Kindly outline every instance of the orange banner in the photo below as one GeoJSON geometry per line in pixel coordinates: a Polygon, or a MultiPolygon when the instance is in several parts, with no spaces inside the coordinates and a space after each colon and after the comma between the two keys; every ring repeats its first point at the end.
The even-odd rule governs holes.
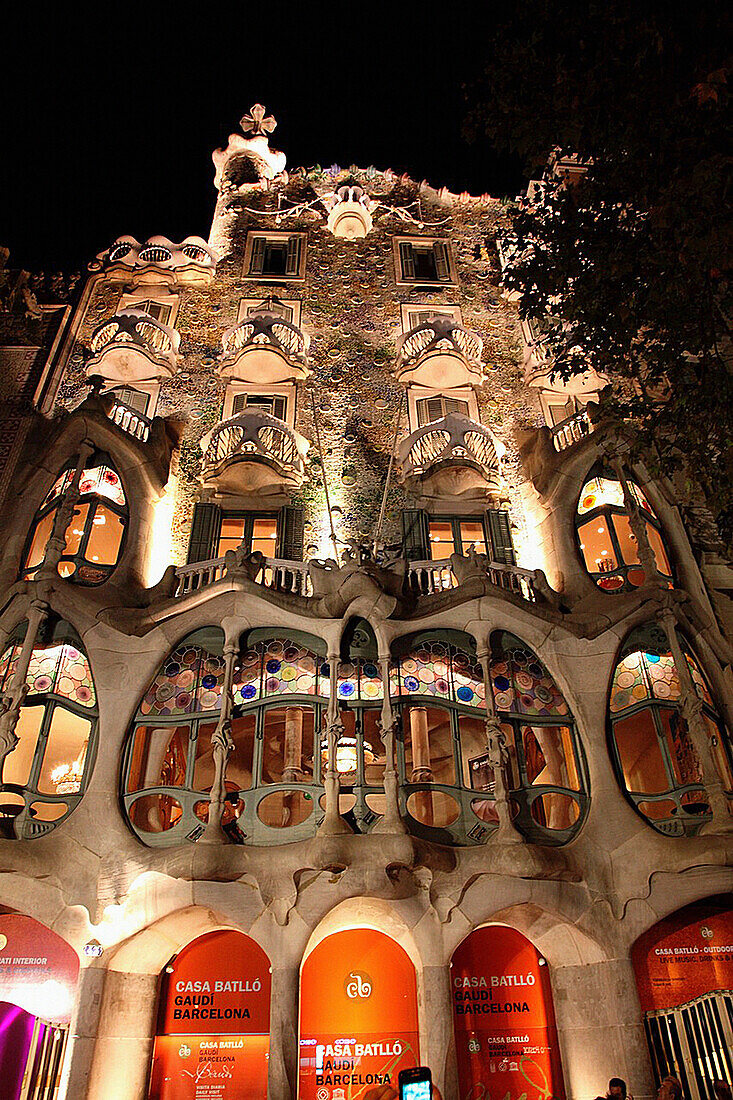
{"type": "Polygon", "coordinates": [[[704,903],[688,906],[660,922],[637,940],[631,952],[642,1010],[647,1013],[683,1005],[698,997],[716,990],[733,990],[733,915],[729,897],[717,900],[711,899],[704,903]]]}
{"type": "Polygon", "coordinates": [[[269,1035],[232,1035],[158,1036],[155,1041],[150,1093],[150,1100],[261,1100],[266,1097],[269,1043],[269,1035]]]}
{"type": "Polygon", "coordinates": [[[391,938],[375,930],[359,928],[342,931],[323,940],[306,959],[301,976],[299,1100],[358,1100],[374,1085],[389,1084],[396,1088],[399,1070],[420,1064],[415,969],[406,952],[391,938]]]}
{"type": "Polygon", "coordinates": [[[548,970],[536,949],[521,933],[504,926],[490,926],[476,929],[459,946],[453,956],[451,974],[454,1023],[459,1075],[459,1100],[546,1100],[550,1097],[563,1098],[564,1094],[548,970]]]}
{"type": "Polygon", "coordinates": [[[58,935],[37,921],[24,914],[0,914],[0,1000],[19,1006],[29,1013],[58,1025],[67,1025],[70,1021],[76,993],[76,987],[79,971],[79,958],[73,948],[58,935]]]}

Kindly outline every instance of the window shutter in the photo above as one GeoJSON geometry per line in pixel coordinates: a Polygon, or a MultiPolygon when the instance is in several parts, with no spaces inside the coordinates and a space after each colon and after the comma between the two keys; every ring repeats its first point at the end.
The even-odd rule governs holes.
{"type": "Polygon", "coordinates": [[[188,564],[210,560],[214,555],[221,525],[221,512],[219,506],[209,503],[197,503],[195,506],[189,542],[188,564]]]}
{"type": "Polygon", "coordinates": [[[302,561],[304,545],[304,508],[296,506],[286,506],[281,509],[279,520],[279,554],[281,558],[291,561],[302,561]]]}
{"type": "Polygon", "coordinates": [[[248,394],[245,392],[241,392],[234,395],[232,405],[232,415],[236,415],[243,411],[247,406],[247,402],[248,394]]]}
{"type": "Polygon", "coordinates": [[[469,415],[469,406],[467,401],[454,398],[446,397],[444,400],[446,414],[449,413],[456,413],[467,416],[469,415]]]}
{"type": "Polygon", "coordinates": [[[140,413],[145,414],[147,410],[150,400],[150,395],[127,386],[120,386],[111,391],[118,400],[123,402],[129,407],[140,413]]]}
{"type": "Polygon", "coordinates": [[[249,274],[262,274],[264,265],[266,241],[265,237],[253,237],[251,256],[250,261],[249,274]]]}
{"type": "Polygon", "coordinates": [[[516,565],[516,559],[512,541],[510,524],[508,511],[503,510],[489,510],[487,514],[491,553],[491,560],[501,564],[516,565]]]}
{"type": "Polygon", "coordinates": [[[294,235],[288,238],[287,246],[286,275],[296,276],[299,274],[301,249],[302,238],[294,235]]]}
{"type": "Polygon", "coordinates": [[[286,398],[277,395],[274,399],[272,412],[274,416],[284,421],[286,418],[286,398]]]}
{"type": "Polygon", "coordinates": [[[401,279],[415,279],[415,268],[414,255],[412,245],[408,242],[399,242],[399,251],[401,270],[401,279]]]}
{"type": "Polygon", "coordinates": [[[428,559],[428,528],[426,514],[421,510],[403,510],[402,516],[404,557],[409,561],[423,561],[428,559]]]}
{"type": "Polygon", "coordinates": [[[450,273],[448,251],[446,242],[442,241],[435,241],[433,244],[433,252],[435,261],[436,275],[439,281],[446,282],[450,282],[450,273]]]}

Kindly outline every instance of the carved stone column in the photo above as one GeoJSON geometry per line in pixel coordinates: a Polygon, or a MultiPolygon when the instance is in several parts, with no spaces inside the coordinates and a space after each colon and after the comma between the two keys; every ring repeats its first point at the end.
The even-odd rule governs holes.
{"type": "MultiPolygon", "coordinates": [[[[416,707],[412,706],[408,709],[413,766],[409,779],[412,784],[433,783],[434,775],[431,765],[427,708],[423,706],[416,707]]],[[[434,815],[432,791],[418,791],[414,796],[416,805],[419,809],[420,819],[425,825],[433,825],[434,815]]]]}
{"type": "Polygon", "coordinates": [[[231,714],[233,706],[233,694],[232,690],[235,658],[239,649],[235,641],[228,639],[225,644],[224,651],[225,665],[220,718],[211,740],[214,766],[214,776],[210,793],[208,819],[204,832],[199,843],[208,844],[230,843],[231,839],[224,832],[221,822],[225,804],[226,793],[226,772],[228,760],[235,747],[231,734],[231,714]]]}
{"type": "Polygon", "coordinates": [[[88,439],[80,445],[78,458],[73,477],[63,494],[55,515],[53,527],[45,548],[44,559],[37,572],[35,580],[52,581],[58,577],[58,565],[66,545],[66,533],[73,516],[75,507],[80,497],[80,482],[87,463],[95,448],[88,439]]]}
{"type": "Polygon", "coordinates": [[[33,600],[28,615],[28,625],[16,667],[2,697],[0,717],[0,777],[5,758],[16,746],[19,739],[15,731],[23,702],[28,691],[26,680],[30,662],[39,631],[48,614],[48,606],[43,601],[33,600]]]}
{"type": "Polygon", "coordinates": [[[507,780],[509,769],[509,755],[506,746],[506,738],[496,712],[490,673],[490,653],[486,650],[478,654],[483,674],[485,691],[487,715],[485,723],[487,742],[487,757],[494,776],[494,801],[499,823],[493,839],[505,843],[522,843],[524,839],[513,823],[510,812],[508,796],[509,786],[507,780]]]}
{"type": "Polygon", "coordinates": [[[303,711],[301,707],[287,707],[285,714],[284,749],[283,764],[283,782],[300,782],[303,774],[302,761],[303,711]]]}
{"type": "Polygon", "coordinates": [[[326,731],[328,762],[324,779],[325,797],[325,816],[318,830],[318,836],[329,836],[347,834],[352,831],[339,813],[339,799],[340,783],[336,763],[337,744],[344,728],[339,716],[338,707],[338,680],[339,658],[338,654],[330,654],[329,659],[331,692],[328,705],[326,731]]]}
{"type": "Polygon", "coordinates": [[[702,714],[702,702],[695,689],[691,674],[676,632],[676,620],[673,610],[668,606],[659,611],[657,617],[666,634],[682,693],[681,698],[682,712],[701,770],[701,776],[713,815],[713,821],[703,827],[703,831],[722,832],[733,832],[733,823],[723,785],[712,751],[711,736],[702,714]]]}
{"type": "Polygon", "coordinates": [[[391,704],[389,675],[390,661],[389,654],[379,656],[380,673],[384,687],[384,694],[380,720],[380,731],[385,749],[384,789],[385,795],[385,813],[372,831],[381,833],[404,834],[408,831],[400,812],[399,799],[399,785],[396,765],[395,738],[397,719],[391,704]]]}
{"type": "Polygon", "coordinates": [[[624,503],[629,519],[630,525],[637,544],[639,560],[644,571],[646,584],[665,585],[664,580],[659,572],[655,555],[649,540],[646,523],[641,513],[638,502],[630,487],[621,458],[613,458],[612,464],[622,488],[624,503]]]}

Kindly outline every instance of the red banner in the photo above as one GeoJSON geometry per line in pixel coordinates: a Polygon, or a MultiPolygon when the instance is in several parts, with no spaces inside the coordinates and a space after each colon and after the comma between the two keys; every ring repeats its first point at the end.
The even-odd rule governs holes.
{"type": "Polygon", "coordinates": [[[637,940],[631,952],[642,1010],[648,1012],[674,1008],[712,991],[733,989],[733,915],[727,898],[716,904],[713,900],[689,906],[661,921],[637,940]]]}
{"type": "Polygon", "coordinates": [[[464,940],[453,955],[451,974],[454,1023],[458,1063],[460,1100],[545,1100],[549,1097],[564,1098],[564,1091],[548,970],[536,949],[521,933],[504,926],[488,926],[476,930],[464,940]]]}
{"type": "Polygon", "coordinates": [[[149,1096],[150,1100],[259,1100],[266,1095],[269,1046],[271,981],[269,960],[265,952],[249,937],[237,931],[220,931],[203,935],[182,949],[163,976],[158,1032],[155,1042],[149,1096]]]}
{"type": "Polygon", "coordinates": [[[0,914],[0,1000],[19,1006],[32,1015],[61,1026],[69,1025],[74,1004],[79,968],[79,959],[73,948],[61,937],[37,921],[22,914],[0,914]]]}
{"type": "Polygon", "coordinates": [[[389,1083],[396,1088],[399,1070],[420,1064],[415,969],[406,952],[391,938],[375,930],[360,928],[338,932],[322,941],[308,956],[301,973],[299,1100],[358,1100],[376,1085],[389,1083]]]}

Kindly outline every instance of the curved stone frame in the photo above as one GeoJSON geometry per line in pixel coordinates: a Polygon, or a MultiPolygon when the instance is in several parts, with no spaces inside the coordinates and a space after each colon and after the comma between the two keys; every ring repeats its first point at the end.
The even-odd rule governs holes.
{"type": "MultiPolygon", "coordinates": [[[[574,531],[575,546],[580,565],[600,591],[609,595],[633,592],[650,581],[643,575],[643,566],[639,563],[630,565],[625,563],[616,531],[612,519],[613,515],[629,518],[626,507],[604,503],[599,504],[581,515],[578,508],[586,486],[593,478],[603,478],[620,485],[617,475],[598,461],[588,470],[582,482],[575,506],[574,531]],[[590,522],[599,519],[605,520],[609,544],[613,549],[616,559],[616,567],[606,573],[591,571],[586,563],[581,545],[580,528],[590,522]],[[600,582],[604,577],[621,579],[622,583],[614,588],[604,587],[600,582]],[[638,584],[631,581],[631,575],[634,571],[641,572],[642,578],[638,584]]],[[[670,566],[671,574],[662,573],[662,564],[655,558],[660,575],[669,579],[670,585],[674,583],[674,567],[671,561],[663,526],[647,499],[647,494],[630,475],[627,480],[631,491],[636,492],[640,516],[647,525],[656,531],[670,566]]]]}
{"type": "MultiPolygon", "coordinates": [[[[23,786],[0,781],[0,799],[5,792],[24,797],[26,806],[8,824],[7,830],[1,830],[0,835],[8,839],[30,840],[46,835],[67,821],[84,797],[91,780],[97,755],[99,724],[99,708],[95,685],[95,705],[88,708],[60,694],[53,692],[34,692],[31,687],[24,697],[20,712],[27,707],[43,706],[45,710],[38,727],[35,746],[29,770],[29,782],[23,786]],[[38,779],[47,743],[47,737],[56,709],[65,710],[90,722],[88,743],[78,792],[52,795],[38,790],[38,779]],[[36,821],[29,812],[32,802],[42,801],[50,805],[67,804],[67,811],[54,821],[36,821]]],[[[46,649],[54,643],[53,633],[57,631],[75,638],[74,642],[67,641],[85,657],[94,685],[94,678],[90,659],[77,632],[67,620],[56,617],[51,639],[44,642],[37,640],[32,650],[46,649]]],[[[27,628],[27,620],[21,622],[10,635],[0,655],[0,659],[15,646],[22,644],[27,628]]]]}
{"type": "MultiPolygon", "coordinates": [[[[654,695],[646,669],[641,675],[649,693],[643,700],[612,713],[610,705],[619,664],[624,657],[634,652],[644,652],[638,648],[628,648],[635,635],[655,625],[642,621],[629,631],[619,646],[608,686],[606,713],[608,751],[620,790],[629,804],[648,826],[664,836],[677,837],[690,837],[699,834],[704,825],[712,821],[710,809],[688,817],[680,817],[675,820],[653,820],[640,807],[641,803],[673,801],[680,814],[684,812],[683,796],[700,794],[705,798],[706,792],[702,782],[676,783],[674,777],[674,764],[669,753],[660,714],[666,711],[682,715],[681,698],[665,700],[654,695]],[[627,788],[615,735],[616,722],[650,711],[662,759],[670,784],[666,791],[653,793],[632,791],[627,788]]],[[[721,747],[727,761],[729,769],[733,769],[733,743],[725,721],[711,690],[709,679],[697,655],[684,635],[678,631],[682,651],[700,675],[710,698],[716,704],[712,707],[695,684],[697,693],[702,702],[702,714],[719,729],[721,747]]],[[[664,639],[664,655],[669,655],[669,645],[664,639]]]]}
{"type": "MultiPolygon", "coordinates": [[[[122,479],[112,459],[108,454],[97,449],[85,464],[83,478],[88,470],[104,466],[117,476],[125,504],[120,505],[97,492],[80,493],[75,505],[75,510],[87,504],[88,510],[83,532],[76,552],[72,554],[62,553],[59,563],[59,576],[61,565],[66,562],[75,564],[74,572],[63,577],[70,583],[82,587],[97,587],[105,583],[116,570],[125,552],[130,519],[129,499],[122,479]],[[122,521],[122,532],[115,562],[111,565],[96,565],[85,556],[86,550],[92,534],[97,508],[101,504],[122,521]],[[81,568],[98,571],[98,579],[79,579],[81,568]]],[[[66,473],[73,473],[76,463],[76,456],[72,456],[60,471],[45,499],[36,511],[27,534],[21,558],[20,577],[29,580],[43,565],[43,558],[34,566],[26,565],[36,531],[41,523],[50,515],[54,515],[62,505],[66,488],[65,483],[52,499],[46,498],[66,473]]],[[[69,529],[73,521],[73,516],[68,525],[69,529]]]]}

